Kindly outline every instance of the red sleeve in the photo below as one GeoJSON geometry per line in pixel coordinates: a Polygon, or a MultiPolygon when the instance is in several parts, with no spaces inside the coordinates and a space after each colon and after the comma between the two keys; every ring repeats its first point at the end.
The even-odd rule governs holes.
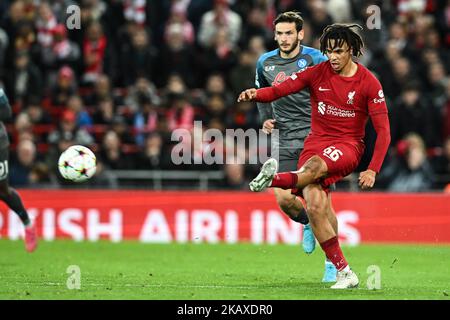
{"type": "Polygon", "coordinates": [[[388,149],[391,140],[390,133],[390,127],[389,123],[388,112],[382,87],[379,81],[372,73],[368,72],[368,76],[365,80],[368,112],[371,118],[375,130],[377,134],[373,156],[368,168],[378,173],[380,170],[388,149]]]}
{"type": "Polygon", "coordinates": [[[306,87],[310,86],[313,78],[315,66],[293,74],[286,80],[280,84],[275,86],[258,89],[257,92],[255,102],[271,102],[280,98],[299,91],[306,87]]]}
{"type": "Polygon", "coordinates": [[[387,113],[379,113],[375,114],[372,114],[371,117],[372,122],[377,135],[374,152],[372,158],[368,168],[378,173],[380,170],[388,149],[391,140],[389,119],[387,113]]]}
{"type": "Polygon", "coordinates": [[[373,75],[370,72],[368,78],[367,76],[366,87],[367,103],[369,115],[373,115],[381,113],[388,113],[388,112],[382,87],[378,79],[373,75]]]}

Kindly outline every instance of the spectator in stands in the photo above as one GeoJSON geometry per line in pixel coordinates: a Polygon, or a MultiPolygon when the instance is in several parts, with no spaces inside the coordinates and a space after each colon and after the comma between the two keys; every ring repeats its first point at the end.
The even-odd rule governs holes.
{"type": "Polygon", "coordinates": [[[219,73],[213,73],[206,78],[206,83],[203,96],[203,105],[211,95],[221,95],[225,102],[227,108],[235,102],[235,96],[230,92],[225,78],[223,74],[219,73]]]}
{"type": "Polygon", "coordinates": [[[204,107],[204,112],[200,119],[204,122],[203,125],[209,126],[211,121],[215,119],[226,119],[228,110],[224,97],[220,94],[210,94],[208,98],[204,107]]]}
{"type": "Polygon", "coordinates": [[[16,117],[14,123],[15,131],[17,134],[16,139],[17,137],[16,142],[20,141],[24,139],[28,139],[33,140],[34,137],[33,132],[33,124],[28,113],[24,112],[20,112],[16,117]]]}
{"type": "Polygon", "coordinates": [[[152,46],[147,31],[143,28],[139,28],[132,36],[132,45],[123,47],[122,56],[122,74],[124,78],[124,85],[127,86],[133,85],[139,76],[151,80],[158,76],[156,72],[157,62],[157,50],[152,46]]]}
{"type": "Polygon", "coordinates": [[[439,110],[444,103],[446,98],[446,89],[447,83],[450,79],[447,75],[443,64],[439,62],[429,65],[428,75],[429,89],[429,94],[434,106],[439,110]]]}
{"type": "Polygon", "coordinates": [[[437,177],[435,183],[434,187],[438,189],[443,190],[447,184],[450,184],[450,135],[444,142],[442,150],[442,154],[435,156],[432,160],[433,167],[437,177]]]}
{"type": "Polygon", "coordinates": [[[100,102],[104,99],[109,98],[113,98],[116,106],[119,103],[113,95],[113,89],[111,85],[111,81],[107,74],[103,74],[98,76],[96,83],[95,83],[93,92],[88,93],[83,97],[84,101],[87,106],[98,106],[100,102]]]}
{"type": "Polygon", "coordinates": [[[256,62],[259,57],[267,51],[265,39],[263,37],[259,36],[254,36],[250,38],[248,45],[248,49],[249,51],[252,55],[256,66],[256,62]]]}
{"type": "Polygon", "coordinates": [[[34,188],[57,188],[58,184],[56,176],[52,173],[46,164],[42,162],[37,162],[32,168],[29,177],[29,187],[34,188]]]}
{"type": "Polygon", "coordinates": [[[10,38],[10,45],[14,46],[15,41],[19,24],[27,20],[25,9],[25,4],[23,0],[19,0],[11,3],[9,9],[8,13],[5,17],[4,21],[2,21],[2,26],[6,33],[10,38]]]}
{"type": "Polygon", "coordinates": [[[44,109],[43,108],[40,103],[40,99],[36,98],[31,98],[25,110],[32,124],[37,125],[48,125],[52,123],[52,119],[50,114],[44,109]]]}
{"type": "Polygon", "coordinates": [[[158,65],[159,67],[157,75],[159,76],[154,79],[157,87],[162,87],[166,85],[170,75],[175,73],[180,75],[182,77],[189,87],[197,87],[197,80],[196,74],[198,73],[197,58],[195,50],[193,46],[185,42],[182,27],[178,24],[173,24],[168,27],[166,41],[163,45],[160,52],[158,65]]]}
{"type": "Polygon", "coordinates": [[[189,102],[188,92],[185,84],[182,78],[178,75],[172,75],[169,80],[166,90],[165,94],[165,98],[167,105],[167,110],[166,115],[168,123],[169,130],[183,129],[192,130],[194,123],[194,119],[195,113],[194,108],[189,102]]]}
{"type": "Polygon", "coordinates": [[[67,105],[70,96],[72,96],[76,94],[78,88],[77,87],[75,76],[73,70],[68,66],[62,66],[59,70],[56,82],[51,89],[51,104],[53,107],[57,107],[61,108],[67,105]]]}
{"type": "Polygon", "coordinates": [[[108,40],[104,34],[102,25],[97,22],[92,22],[87,28],[86,34],[84,38],[82,51],[83,49],[84,68],[82,77],[83,83],[90,85],[95,83],[101,75],[107,71],[108,58],[107,53],[112,54],[111,50],[107,50],[108,40]]]}
{"type": "Polygon", "coordinates": [[[48,138],[49,130],[53,127],[51,115],[40,105],[40,100],[32,97],[30,101],[24,110],[24,114],[26,114],[27,122],[29,121],[30,125],[30,133],[34,131],[33,138],[34,142],[39,143],[46,143],[48,138]]]}
{"type": "Polygon", "coordinates": [[[93,121],[90,115],[86,109],[83,104],[83,101],[80,96],[76,95],[74,95],[69,98],[67,105],[68,110],[71,110],[76,116],[76,123],[78,127],[83,128],[88,128],[92,126],[93,122],[93,121]]]}
{"type": "Polygon", "coordinates": [[[100,153],[99,152],[100,157],[107,168],[115,170],[124,170],[129,169],[134,167],[132,162],[130,160],[130,156],[125,154],[122,150],[122,143],[118,135],[115,131],[109,130],[111,131],[107,131],[103,138],[100,153]]]}
{"type": "Polygon", "coordinates": [[[9,96],[11,105],[18,104],[21,106],[25,105],[30,97],[41,97],[42,93],[42,77],[38,68],[30,61],[29,52],[25,51],[18,51],[14,61],[14,67],[5,74],[5,91],[9,96]]]}
{"type": "Polygon", "coordinates": [[[328,14],[327,9],[325,3],[321,0],[308,0],[307,3],[307,7],[310,13],[310,17],[309,22],[311,26],[311,30],[314,37],[321,36],[322,32],[327,25],[331,25],[333,22],[330,15],[328,14]]]}
{"type": "Polygon", "coordinates": [[[57,21],[55,16],[53,13],[49,3],[45,1],[41,2],[38,8],[38,17],[36,21],[37,36],[37,40],[41,47],[51,47],[53,44],[53,32],[57,25],[57,21]]]}
{"type": "Polygon", "coordinates": [[[106,97],[99,101],[100,102],[93,115],[93,122],[98,125],[111,125],[116,112],[116,110],[115,112],[116,107],[112,98],[110,97],[106,97]]]}
{"type": "Polygon", "coordinates": [[[435,110],[431,104],[426,101],[420,91],[417,83],[409,83],[402,91],[401,95],[394,103],[390,112],[391,135],[392,145],[394,145],[407,134],[413,132],[418,134],[424,138],[427,146],[437,146],[436,130],[433,129],[435,125],[434,121],[437,116],[433,114],[435,110]]]}
{"type": "Polygon", "coordinates": [[[248,88],[254,86],[254,78],[253,74],[256,67],[255,61],[252,54],[249,51],[245,50],[239,54],[239,64],[237,65],[231,70],[230,75],[229,82],[234,96],[239,95],[241,88],[248,88]]]}
{"type": "Polygon", "coordinates": [[[36,145],[32,141],[27,139],[19,141],[16,151],[16,156],[12,160],[12,164],[10,172],[10,180],[11,186],[16,187],[22,187],[30,185],[30,175],[36,160],[37,154],[36,149],[36,145]]]}
{"type": "Polygon", "coordinates": [[[227,34],[228,30],[225,28],[219,28],[216,33],[213,41],[212,39],[212,45],[205,50],[204,54],[204,58],[202,62],[202,67],[204,71],[204,77],[206,77],[213,73],[221,73],[227,80],[229,75],[230,70],[238,63],[238,58],[237,53],[235,49],[232,45],[227,34]]]}
{"type": "Polygon", "coordinates": [[[112,120],[112,122],[110,126],[110,129],[116,133],[119,137],[122,143],[129,145],[135,145],[135,140],[134,133],[130,128],[128,121],[124,116],[120,115],[115,115],[112,120]]]}
{"type": "Polygon", "coordinates": [[[170,155],[171,155],[170,151],[165,145],[162,137],[157,131],[148,135],[145,140],[144,148],[137,156],[136,169],[146,170],[167,169],[172,166],[170,155]]]}
{"type": "Polygon", "coordinates": [[[250,8],[250,10],[247,14],[244,28],[242,28],[243,33],[241,39],[241,43],[247,43],[253,37],[260,37],[266,40],[270,40],[273,34],[272,29],[272,25],[267,26],[267,14],[268,9],[260,6],[250,8]]]}
{"type": "Polygon", "coordinates": [[[66,141],[67,143],[63,145],[60,149],[60,151],[64,151],[67,147],[71,145],[70,143],[83,145],[89,147],[93,145],[94,141],[93,137],[84,129],[77,126],[77,116],[74,111],[68,109],[63,112],[60,124],[59,124],[58,128],[51,132],[47,141],[54,147],[58,145],[60,141],[66,141]]]}
{"type": "Polygon", "coordinates": [[[51,73],[47,75],[47,83],[52,83],[53,81],[55,71],[66,65],[70,65],[78,70],[80,62],[81,54],[80,49],[77,44],[69,40],[67,36],[66,26],[62,24],[57,24],[52,30],[53,40],[51,46],[41,46],[41,62],[46,71],[51,73]]]}
{"type": "Polygon", "coordinates": [[[403,158],[396,159],[398,160],[392,163],[390,168],[386,168],[384,174],[393,177],[388,187],[388,190],[394,192],[423,192],[429,190],[433,183],[434,178],[434,174],[431,166],[427,159],[426,149],[423,139],[418,135],[413,133],[408,135],[405,137],[406,151],[403,158]]]}
{"type": "Polygon", "coordinates": [[[169,107],[167,114],[168,121],[170,130],[183,129],[192,129],[194,124],[194,107],[188,102],[187,93],[186,91],[174,91],[169,93],[167,98],[169,107]]]}
{"type": "Polygon", "coordinates": [[[144,145],[145,137],[148,134],[154,132],[158,129],[158,122],[161,116],[158,111],[157,107],[150,96],[146,95],[142,95],[138,98],[139,100],[139,110],[135,113],[133,121],[133,126],[136,133],[136,141],[137,145],[142,146],[144,145]]]}
{"type": "Polygon", "coordinates": [[[156,88],[153,83],[144,77],[139,77],[132,87],[129,88],[127,97],[125,99],[125,103],[133,114],[139,111],[141,107],[142,101],[150,101],[157,106],[161,102],[157,92],[156,88]]]}
{"type": "Polygon", "coordinates": [[[235,48],[240,38],[242,25],[242,18],[235,12],[230,9],[227,0],[215,0],[213,10],[207,12],[202,16],[201,23],[198,33],[198,40],[201,46],[205,48],[211,47],[214,45],[214,41],[218,35],[219,29],[226,36],[227,40],[233,50],[235,48]]]}
{"type": "Polygon", "coordinates": [[[252,103],[248,103],[236,103],[231,107],[231,111],[227,120],[228,120],[227,127],[230,128],[241,128],[245,130],[253,128],[258,128],[259,121],[257,112],[256,112],[254,107],[252,103]]]}
{"type": "MultiPolygon", "coordinates": [[[[164,33],[164,37],[166,42],[170,36],[169,31],[174,24],[180,26],[183,34],[183,39],[185,43],[190,44],[194,44],[195,36],[195,32],[192,23],[187,19],[186,14],[186,9],[179,5],[172,5],[171,13],[165,26],[164,33]]],[[[178,3],[185,2],[187,1],[178,1],[178,3]]]]}

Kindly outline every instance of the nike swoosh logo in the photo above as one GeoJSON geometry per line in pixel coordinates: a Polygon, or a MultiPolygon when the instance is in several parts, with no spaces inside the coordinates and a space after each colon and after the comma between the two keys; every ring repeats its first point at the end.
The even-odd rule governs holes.
{"type": "Polygon", "coordinates": [[[319,87],[319,91],[329,91],[332,89],[328,89],[320,87],[319,87]]]}

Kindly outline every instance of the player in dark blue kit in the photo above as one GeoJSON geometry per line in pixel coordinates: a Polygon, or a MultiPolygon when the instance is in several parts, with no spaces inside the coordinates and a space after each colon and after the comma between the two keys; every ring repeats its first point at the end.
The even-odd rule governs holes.
{"type": "Polygon", "coordinates": [[[0,199],[7,204],[9,208],[15,212],[19,217],[24,225],[25,229],[25,247],[28,252],[32,252],[36,249],[37,245],[36,229],[23,205],[20,197],[16,190],[10,187],[8,182],[9,172],[8,162],[9,156],[9,141],[7,132],[3,122],[11,117],[12,111],[8,99],[3,90],[0,87],[0,199]]]}
{"type": "MultiPolygon", "coordinates": [[[[257,62],[256,78],[255,83],[257,88],[270,87],[281,83],[295,73],[327,60],[326,56],[316,49],[301,45],[304,34],[302,17],[296,12],[283,12],[274,20],[275,38],[279,48],[262,55],[257,62]]],[[[275,143],[273,150],[278,151],[279,159],[279,172],[296,171],[298,160],[304,144],[304,140],[310,131],[311,121],[311,110],[310,95],[308,89],[279,99],[270,103],[257,103],[263,126],[263,131],[270,134],[273,129],[278,129],[279,139],[272,139],[275,143]]],[[[279,206],[291,219],[304,225],[303,234],[303,249],[308,254],[313,252],[316,241],[308,220],[302,201],[288,190],[274,188],[275,197],[279,206]]],[[[330,261],[326,261],[323,282],[335,282],[337,270],[330,261]]],[[[334,226],[337,233],[337,219],[334,226]]]]}

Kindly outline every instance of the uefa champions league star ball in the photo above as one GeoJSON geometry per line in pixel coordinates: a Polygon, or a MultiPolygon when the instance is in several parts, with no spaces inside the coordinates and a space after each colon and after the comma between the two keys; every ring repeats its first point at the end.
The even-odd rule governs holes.
{"type": "Polygon", "coordinates": [[[76,182],[81,182],[85,181],[89,179],[95,174],[96,170],[96,157],[94,153],[88,148],[84,146],[80,145],[74,145],[65,150],[60,156],[58,163],[59,172],[61,173],[62,177],[68,180],[76,182]]]}

